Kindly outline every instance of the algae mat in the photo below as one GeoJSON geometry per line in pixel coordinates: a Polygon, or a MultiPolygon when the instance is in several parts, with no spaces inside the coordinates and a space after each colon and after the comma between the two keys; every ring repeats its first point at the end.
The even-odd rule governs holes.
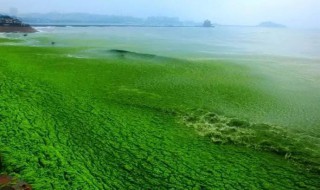
{"type": "MultiPolygon", "coordinates": [[[[239,146],[214,144],[209,140],[200,136],[192,129],[179,122],[178,114],[188,108],[194,108],[201,100],[188,98],[193,96],[175,97],[180,94],[169,94],[166,98],[163,93],[173,90],[178,86],[185,90],[182,94],[189,92],[194,93],[183,79],[178,77],[171,80],[170,85],[164,85],[165,77],[157,86],[139,87],[144,79],[154,78],[155,82],[162,73],[170,72],[175,65],[169,66],[173,62],[185,62],[164,58],[152,58],[152,62],[138,58],[122,60],[117,56],[107,59],[81,59],[62,56],[79,50],[58,48],[37,48],[18,46],[1,46],[0,75],[0,149],[2,160],[1,172],[16,176],[32,184],[35,189],[236,189],[316,189],[320,187],[318,174],[307,172],[304,168],[297,167],[278,155],[239,146]],[[139,85],[134,78],[141,78],[139,85]],[[155,75],[154,71],[160,71],[159,75],[155,75]]],[[[195,72],[186,64],[182,72],[191,74],[195,72]]],[[[253,101],[257,95],[253,91],[249,91],[253,101]]],[[[213,71],[221,71],[222,67],[212,67],[213,71]]]]}

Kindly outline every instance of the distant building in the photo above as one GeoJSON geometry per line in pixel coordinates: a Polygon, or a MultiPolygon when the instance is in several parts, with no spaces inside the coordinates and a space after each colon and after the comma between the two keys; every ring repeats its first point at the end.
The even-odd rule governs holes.
{"type": "Polygon", "coordinates": [[[213,26],[210,20],[205,20],[203,24],[203,27],[212,27],[213,26]]]}

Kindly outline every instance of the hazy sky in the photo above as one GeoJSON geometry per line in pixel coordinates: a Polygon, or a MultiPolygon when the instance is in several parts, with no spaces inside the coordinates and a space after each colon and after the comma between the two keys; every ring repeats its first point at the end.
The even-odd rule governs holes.
{"type": "Polygon", "coordinates": [[[63,13],[74,12],[82,12],[100,14],[106,14],[145,17],[150,16],[165,16],[180,17],[181,20],[188,20],[201,21],[207,18],[214,22],[223,24],[250,25],[254,25],[262,21],[272,21],[282,23],[294,27],[303,27],[320,28],[320,0],[157,0],[159,1],[151,0],[47,0],[0,0],[0,12],[5,13],[9,12],[10,8],[17,8],[18,13],[36,13],[59,12],[63,13]]]}

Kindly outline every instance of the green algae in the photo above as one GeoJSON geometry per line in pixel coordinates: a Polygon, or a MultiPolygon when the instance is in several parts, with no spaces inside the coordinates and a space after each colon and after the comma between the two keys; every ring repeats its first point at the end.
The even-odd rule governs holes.
{"type": "MultiPolygon", "coordinates": [[[[223,125],[230,127],[221,131],[223,135],[218,140],[223,141],[225,137],[231,138],[244,132],[240,139],[244,142],[246,136],[257,133],[266,126],[253,127],[252,121],[223,116],[223,112],[235,115],[241,111],[230,111],[238,106],[250,113],[260,114],[258,108],[264,105],[265,110],[271,109],[277,102],[274,98],[268,96],[256,85],[251,83],[246,68],[222,62],[204,63],[196,66],[189,61],[166,58],[165,61],[151,58],[145,59],[140,55],[132,54],[123,58],[112,57],[101,59],[84,58],[80,59],[64,56],[77,50],[73,49],[29,47],[0,47],[2,57],[0,61],[0,139],[0,150],[3,161],[2,171],[30,182],[37,189],[155,189],[316,189],[320,187],[318,174],[310,173],[303,168],[298,168],[284,158],[286,154],[277,155],[235,145],[238,139],[232,139],[226,143],[215,144],[198,135],[184,125],[190,123],[179,123],[180,116],[192,123],[217,123],[224,119],[223,125]],[[206,113],[215,108],[216,113],[195,115],[189,108],[203,107],[206,113]],[[272,102],[271,106],[260,102],[272,102]]],[[[264,130],[275,129],[275,133],[262,133],[258,136],[261,141],[263,134],[270,134],[266,140],[272,140],[286,134],[284,129],[267,126],[264,130]]],[[[249,136],[250,145],[256,145],[256,141],[249,136]]],[[[207,134],[204,129],[203,133],[212,139],[212,134],[207,134]]],[[[263,144],[256,149],[264,150],[263,144]]],[[[292,148],[302,148],[296,145],[292,148]]],[[[311,156],[305,153],[304,157],[311,156]]]]}
{"type": "Polygon", "coordinates": [[[12,43],[16,42],[20,42],[22,41],[18,39],[14,39],[2,38],[0,36],[0,43],[6,43],[8,42],[12,43]]]}
{"type": "Polygon", "coordinates": [[[195,129],[202,136],[208,137],[213,142],[217,144],[231,144],[254,148],[254,149],[272,152],[282,156],[287,160],[291,160],[297,164],[306,167],[313,172],[318,173],[320,172],[320,155],[318,151],[320,147],[319,141],[313,138],[307,137],[293,133],[282,127],[269,125],[270,124],[253,123],[235,118],[230,118],[222,116],[212,112],[206,112],[202,110],[197,110],[193,111],[190,111],[187,115],[181,116],[181,121],[186,125],[195,129]]]}

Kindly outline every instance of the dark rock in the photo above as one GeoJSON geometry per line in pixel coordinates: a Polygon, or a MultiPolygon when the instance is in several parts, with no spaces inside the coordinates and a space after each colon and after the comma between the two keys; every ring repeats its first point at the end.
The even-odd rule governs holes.
{"type": "Polygon", "coordinates": [[[213,27],[213,25],[210,20],[205,20],[203,24],[203,27],[213,27]]]}
{"type": "Polygon", "coordinates": [[[4,175],[0,175],[0,190],[32,190],[32,186],[23,181],[19,180],[16,179],[10,176],[4,175]]]}
{"type": "Polygon", "coordinates": [[[17,32],[30,33],[37,32],[36,30],[29,25],[27,24],[22,23],[19,19],[4,15],[0,15],[0,32],[8,33],[17,32]]]}

